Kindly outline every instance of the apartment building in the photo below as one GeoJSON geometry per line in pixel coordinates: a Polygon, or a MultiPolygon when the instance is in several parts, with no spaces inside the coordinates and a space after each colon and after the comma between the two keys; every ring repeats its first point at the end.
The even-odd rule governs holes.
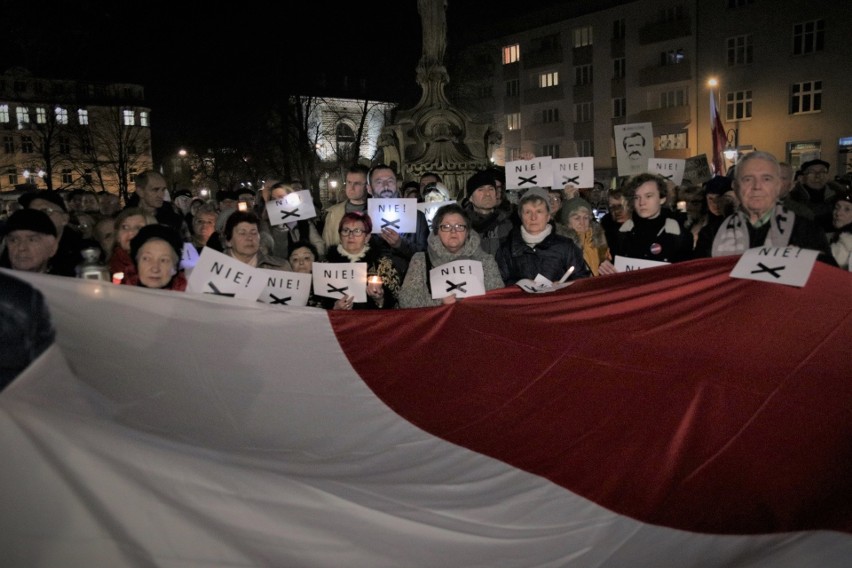
{"type": "Polygon", "coordinates": [[[450,61],[450,99],[481,121],[489,121],[503,133],[503,141],[491,157],[499,165],[528,153],[558,157],[593,156],[598,179],[607,180],[617,172],[613,129],[614,125],[651,122],[656,158],[686,158],[712,154],[710,96],[716,96],[722,116],[731,157],[759,148],[795,165],[817,156],[834,164],[833,174],[852,171],[852,75],[848,71],[852,56],[845,40],[852,25],[852,2],[838,0],[810,3],[769,0],[637,0],[599,10],[588,9],[588,4],[561,19],[520,17],[513,31],[466,47],[450,61]]]}
{"type": "Polygon", "coordinates": [[[24,187],[43,189],[69,189],[84,187],[116,193],[127,189],[136,173],[152,168],[150,109],[145,106],[143,86],[133,84],[105,84],[33,77],[26,69],[12,68],[0,75],[0,136],[3,140],[0,155],[0,193],[24,187]]]}

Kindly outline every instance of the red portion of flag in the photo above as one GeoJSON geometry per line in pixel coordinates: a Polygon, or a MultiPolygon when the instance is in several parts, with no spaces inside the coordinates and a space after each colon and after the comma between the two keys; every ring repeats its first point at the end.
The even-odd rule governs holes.
{"type": "Polygon", "coordinates": [[[803,289],[729,277],[737,257],[707,259],[585,280],[552,294],[531,295],[512,286],[441,308],[364,313],[328,312],[341,346],[362,379],[392,409],[427,432],[545,478],[611,510],[648,523],[704,533],[747,534],[824,529],[852,532],[852,359],[852,303],[847,272],[818,263],[803,289]]]}
{"type": "Polygon", "coordinates": [[[713,92],[711,90],[710,97],[710,113],[712,137],[712,163],[715,175],[725,175],[725,171],[723,154],[727,143],[727,138],[725,128],[720,117],[713,92]]]}

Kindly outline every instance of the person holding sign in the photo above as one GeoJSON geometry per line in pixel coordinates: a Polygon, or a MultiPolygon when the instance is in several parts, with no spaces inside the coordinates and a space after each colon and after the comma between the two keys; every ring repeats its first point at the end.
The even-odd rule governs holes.
{"type": "MultiPolygon", "coordinates": [[[[321,258],[325,255],[326,245],[317,227],[313,218],[294,221],[274,225],[270,222],[268,210],[264,207],[261,225],[261,236],[267,250],[271,255],[281,258],[287,258],[295,243],[301,241],[307,241],[313,244],[321,258]]],[[[273,182],[265,194],[269,196],[269,201],[281,200],[298,191],[293,186],[280,182],[273,182]]]]}
{"type": "Polygon", "coordinates": [[[504,283],[501,276],[494,256],[481,249],[479,235],[471,229],[471,222],[467,213],[460,205],[453,203],[440,207],[433,218],[432,232],[428,239],[428,250],[414,255],[408,269],[399,296],[399,303],[402,308],[424,307],[455,303],[457,299],[453,293],[440,299],[433,299],[429,274],[432,269],[447,263],[458,260],[475,260],[482,263],[485,291],[503,287],[504,283]]]}
{"type": "Polygon", "coordinates": [[[260,246],[260,219],[255,213],[244,211],[235,211],[229,215],[225,224],[224,235],[227,248],[225,254],[253,267],[275,270],[290,270],[289,261],[263,253],[260,246]]]}
{"type": "Polygon", "coordinates": [[[591,277],[591,272],[583,258],[583,253],[571,239],[557,234],[550,220],[550,207],[547,191],[538,187],[527,190],[519,201],[519,212],[522,224],[511,232],[505,242],[500,246],[496,258],[504,283],[511,285],[523,279],[535,280],[538,274],[552,282],[560,281],[571,269],[570,280],[591,277]]]}
{"type": "MultiPolygon", "coordinates": [[[[667,184],[663,178],[655,174],[643,173],[629,179],[624,186],[624,191],[628,199],[633,205],[632,217],[620,227],[616,241],[609,244],[612,254],[624,257],[671,263],[690,259],[693,248],[693,240],[692,235],[673,212],[664,206],[667,195],[667,184]]],[[[612,274],[617,272],[613,263],[607,260],[600,264],[600,274],[612,274]]]]}
{"type": "Polygon", "coordinates": [[[357,212],[344,213],[339,223],[340,244],[328,250],[326,263],[366,263],[368,276],[367,301],[356,303],[353,296],[345,295],[340,299],[322,297],[322,306],[326,309],[348,310],[355,309],[389,309],[397,307],[397,298],[400,287],[400,277],[387,250],[377,238],[371,238],[373,224],[369,215],[357,212]]]}

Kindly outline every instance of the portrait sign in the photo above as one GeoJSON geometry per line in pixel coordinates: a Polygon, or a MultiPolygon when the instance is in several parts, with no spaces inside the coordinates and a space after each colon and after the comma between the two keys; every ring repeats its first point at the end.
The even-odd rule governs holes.
{"type": "Polygon", "coordinates": [[[457,202],[453,200],[448,201],[430,202],[417,203],[417,209],[423,212],[426,218],[430,231],[432,227],[432,221],[436,213],[440,207],[457,202]]]}
{"type": "Polygon", "coordinates": [[[276,306],[306,306],[309,298],[312,279],[313,275],[309,274],[258,268],[258,276],[266,281],[266,286],[259,295],[259,301],[276,306]]]}
{"type": "Polygon", "coordinates": [[[312,269],[314,292],[317,295],[337,299],[343,298],[344,295],[353,296],[356,303],[362,303],[367,301],[366,291],[367,279],[367,263],[326,263],[314,262],[312,269]]]}
{"type": "Polygon", "coordinates": [[[524,190],[533,187],[551,187],[554,178],[551,165],[553,159],[549,156],[506,162],[505,167],[506,185],[506,189],[524,190]]]}
{"type": "Polygon", "coordinates": [[[815,264],[819,251],[792,246],[782,247],[767,246],[749,249],[744,253],[731,272],[731,277],[735,278],[748,279],[800,287],[805,286],[815,264]]]}
{"type": "Polygon", "coordinates": [[[570,184],[579,188],[590,188],[594,186],[594,159],[591,157],[581,157],[579,158],[561,158],[552,160],[552,168],[553,178],[551,187],[555,189],[562,189],[566,184],[570,184]]]}
{"type": "Polygon", "coordinates": [[[648,160],[654,157],[653,144],[653,135],[652,122],[636,123],[614,126],[614,130],[618,176],[630,176],[646,172],[648,164],[648,160]]]}
{"type": "Polygon", "coordinates": [[[257,273],[257,269],[211,248],[205,246],[188,280],[187,292],[218,295],[251,300],[256,300],[266,284],[264,278],[257,273]]]}
{"type": "Polygon", "coordinates": [[[416,198],[368,198],[367,203],[367,211],[373,224],[372,233],[379,234],[386,227],[393,229],[398,233],[414,233],[416,229],[418,205],[416,198]]]}
{"type": "Polygon", "coordinates": [[[314,205],[313,199],[309,190],[302,190],[289,194],[280,199],[267,201],[266,209],[270,222],[271,226],[279,226],[289,223],[296,222],[316,217],[316,211],[314,205]]]}
{"type": "Polygon", "coordinates": [[[453,261],[431,269],[429,275],[432,294],[432,299],[439,299],[451,295],[461,298],[484,295],[485,291],[484,284],[484,274],[481,261],[467,259],[453,261]]]}
{"type": "Polygon", "coordinates": [[[676,185],[681,185],[684,175],[686,161],[682,159],[663,159],[651,158],[648,163],[648,173],[657,174],[676,185]]]}
{"type": "Polygon", "coordinates": [[[613,264],[617,272],[626,272],[648,268],[652,268],[660,266],[666,266],[670,264],[666,262],[627,257],[616,255],[613,260],[613,264]]]}

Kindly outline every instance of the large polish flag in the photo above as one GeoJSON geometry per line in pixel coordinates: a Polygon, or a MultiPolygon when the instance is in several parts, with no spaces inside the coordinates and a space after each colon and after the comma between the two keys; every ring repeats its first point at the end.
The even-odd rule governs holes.
{"type": "Polygon", "coordinates": [[[737,258],[724,257],[589,279],[550,294],[530,295],[513,286],[443,307],[377,312],[327,312],[312,308],[281,308],[224,297],[147,290],[51,276],[20,274],[46,295],[58,332],[57,341],[0,395],[0,566],[8,567],[484,567],[849,567],[852,563],[852,283],[851,273],[818,263],[803,288],[728,277],[737,258]]]}

